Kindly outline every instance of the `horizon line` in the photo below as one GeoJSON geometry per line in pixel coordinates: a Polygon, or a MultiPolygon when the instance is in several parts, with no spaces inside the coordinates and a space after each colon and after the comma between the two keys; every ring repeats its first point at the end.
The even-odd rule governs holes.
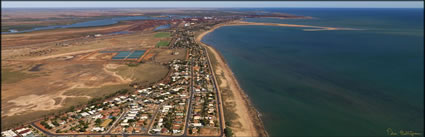
{"type": "Polygon", "coordinates": [[[359,9],[373,9],[377,8],[382,9],[395,9],[393,8],[402,9],[424,9],[424,7],[0,7],[3,9],[50,9],[65,8],[69,9],[74,8],[112,8],[118,9],[123,8],[133,8],[131,9],[140,8],[160,8],[158,9],[165,8],[212,8],[210,9],[217,8],[236,9],[247,8],[316,8],[320,9],[325,8],[327,8],[350,9],[354,8],[359,9]]]}

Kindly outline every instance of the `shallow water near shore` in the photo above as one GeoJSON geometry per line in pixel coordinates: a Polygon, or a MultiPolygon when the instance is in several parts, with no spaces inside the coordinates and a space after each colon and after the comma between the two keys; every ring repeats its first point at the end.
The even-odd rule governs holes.
{"type": "Polygon", "coordinates": [[[423,9],[368,9],[364,10],[352,9],[291,9],[287,10],[275,9],[266,9],[275,12],[282,12],[315,17],[318,19],[310,20],[252,19],[246,19],[246,21],[283,23],[335,27],[349,27],[367,30],[359,31],[304,31],[300,28],[268,26],[227,26],[219,28],[205,36],[201,41],[214,47],[223,55],[242,87],[256,107],[263,115],[262,119],[270,136],[387,136],[387,129],[391,128],[395,131],[403,130],[418,132],[423,134],[424,108],[424,78],[423,74],[424,68],[423,9]]]}

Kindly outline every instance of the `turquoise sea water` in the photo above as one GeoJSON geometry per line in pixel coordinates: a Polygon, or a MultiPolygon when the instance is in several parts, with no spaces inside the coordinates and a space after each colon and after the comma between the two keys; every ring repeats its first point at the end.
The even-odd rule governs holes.
{"type": "Polygon", "coordinates": [[[423,9],[259,9],[274,12],[281,12],[316,17],[311,20],[250,19],[245,20],[256,22],[268,22],[336,27],[348,27],[366,29],[361,31],[304,31],[300,28],[268,26],[228,26],[219,28],[205,36],[202,41],[216,48],[225,58],[241,85],[256,107],[263,115],[262,119],[268,132],[272,136],[385,136],[387,128],[391,128],[395,131],[408,130],[423,133],[424,115],[424,62],[423,9]]]}

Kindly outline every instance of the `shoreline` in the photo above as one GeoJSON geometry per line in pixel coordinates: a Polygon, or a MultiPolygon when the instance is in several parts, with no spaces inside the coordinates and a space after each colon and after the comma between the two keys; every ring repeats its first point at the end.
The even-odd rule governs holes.
{"type": "MultiPolygon", "coordinates": [[[[200,44],[205,47],[214,54],[211,58],[216,58],[217,62],[216,66],[212,66],[215,68],[218,67],[219,69],[214,70],[215,75],[218,75],[216,71],[221,71],[223,75],[220,75],[220,77],[215,77],[223,82],[223,80],[228,82],[231,89],[232,94],[237,96],[238,99],[234,99],[235,97],[232,99],[237,101],[234,102],[243,101],[236,104],[237,113],[241,114],[245,113],[245,117],[241,117],[239,114],[238,121],[243,120],[245,121],[245,123],[241,125],[241,129],[233,129],[234,135],[237,136],[269,136],[260,117],[261,113],[256,109],[246,93],[240,86],[237,79],[234,75],[224,58],[215,48],[202,42],[201,41],[204,36],[209,33],[220,27],[230,25],[227,23],[219,24],[210,29],[206,31],[201,32],[196,38],[196,42],[200,44]],[[248,119],[246,116],[249,116],[248,119]]],[[[220,93],[222,96],[223,91],[220,89],[220,93]]],[[[221,83],[218,87],[223,88],[221,83]]],[[[226,104],[223,101],[222,104],[226,104]]]]}
{"type": "Polygon", "coordinates": [[[276,23],[250,22],[240,20],[236,20],[236,21],[227,22],[225,23],[219,24],[208,30],[208,33],[213,31],[218,28],[225,26],[249,26],[247,25],[256,26],[274,26],[285,27],[289,27],[306,28],[301,30],[305,31],[315,31],[334,30],[365,30],[363,29],[350,28],[336,27],[326,27],[320,26],[306,25],[288,24],[280,23],[276,23]]]}
{"type": "MultiPolygon", "coordinates": [[[[265,23],[249,22],[239,20],[233,21],[215,25],[211,29],[202,32],[196,37],[195,41],[203,46],[204,46],[214,54],[212,58],[215,58],[217,62],[216,66],[213,66],[219,68],[213,71],[217,76],[219,71],[223,74],[216,78],[228,82],[228,86],[232,93],[238,97],[233,97],[236,103],[236,112],[234,113],[241,114],[246,113],[249,117],[241,117],[237,117],[238,121],[245,120],[243,121],[248,121],[241,125],[242,130],[233,129],[235,136],[269,136],[262,121],[261,116],[262,115],[255,107],[244,90],[240,86],[237,79],[232,71],[228,65],[224,57],[213,47],[209,45],[202,42],[202,38],[209,33],[214,31],[214,30],[224,26],[243,26],[247,25],[268,26],[296,27],[307,28],[302,31],[312,31],[335,30],[360,30],[362,29],[346,28],[326,27],[306,25],[287,24],[271,23],[265,23]]],[[[220,94],[222,94],[224,90],[220,90],[220,94]]],[[[218,87],[223,88],[221,83],[218,87]]],[[[225,105],[225,102],[221,103],[225,105]]]]}

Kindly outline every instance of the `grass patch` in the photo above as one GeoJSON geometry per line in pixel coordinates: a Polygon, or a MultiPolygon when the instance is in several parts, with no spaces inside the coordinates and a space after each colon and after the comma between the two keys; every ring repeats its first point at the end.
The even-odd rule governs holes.
{"type": "Polygon", "coordinates": [[[155,34],[154,37],[157,38],[163,38],[170,37],[171,36],[169,32],[159,32],[155,34]]]}
{"type": "Polygon", "coordinates": [[[169,45],[169,41],[167,40],[160,40],[156,45],[157,48],[165,46],[168,46],[169,45]]]}
{"type": "Polygon", "coordinates": [[[1,69],[1,82],[4,84],[14,83],[22,80],[28,78],[36,77],[36,75],[32,74],[30,74],[18,71],[13,71],[10,69],[1,69]]]}

